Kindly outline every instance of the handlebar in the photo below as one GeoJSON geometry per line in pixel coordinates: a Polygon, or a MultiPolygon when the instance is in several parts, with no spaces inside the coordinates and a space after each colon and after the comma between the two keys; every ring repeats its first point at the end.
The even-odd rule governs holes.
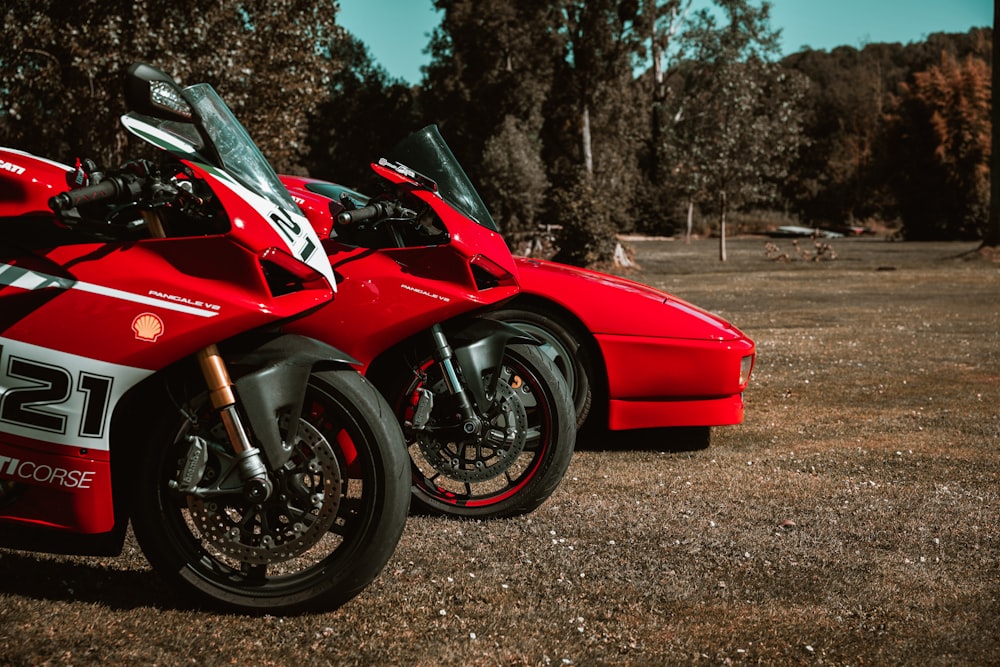
{"type": "Polygon", "coordinates": [[[378,201],[356,209],[341,212],[336,219],[336,223],[343,224],[359,223],[376,218],[385,218],[399,216],[404,209],[398,202],[378,201]]]}
{"type": "Polygon", "coordinates": [[[126,173],[121,175],[109,176],[97,184],[85,186],[61,193],[50,198],[48,203],[51,210],[55,213],[59,213],[70,210],[82,204],[88,204],[106,201],[111,201],[123,203],[133,201],[138,197],[142,190],[144,180],[138,175],[126,173]]]}

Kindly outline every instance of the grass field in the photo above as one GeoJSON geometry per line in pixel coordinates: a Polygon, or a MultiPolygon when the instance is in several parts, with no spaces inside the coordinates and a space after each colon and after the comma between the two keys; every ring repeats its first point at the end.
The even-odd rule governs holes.
{"type": "Polygon", "coordinates": [[[724,315],[757,341],[759,357],[746,398],[746,423],[713,430],[710,447],[686,451],[666,431],[591,438],[576,454],[564,482],[549,501],[530,516],[487,524],[412,517],[394,558],[378,580],[350,604],[332,613],[284,618],[223,616],[192,610],[156,580],[132,544],[119,559],[79,559],[0,551],[0,664],[493,665],[663,665],[692,663],[977,665],[1000,664],[1000,302],[1000,266],[969,255],[975,244],[911,244],[862,239],[832,241],[837,259],[816,262],[800,259],[790,241],[774,241],[792,260],[769,260],[763,238],[732,239],[727,264],[718,263],[715,241],[631,240],[641,270],[626,274],[724,315]]]}

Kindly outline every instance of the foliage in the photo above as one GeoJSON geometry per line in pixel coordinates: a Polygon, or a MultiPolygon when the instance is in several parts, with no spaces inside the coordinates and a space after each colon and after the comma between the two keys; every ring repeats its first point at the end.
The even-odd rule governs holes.
{"type": "Polygon", "coordinates": [[[418,90],[391,78],[383,69],[374,63],[367,47],[348,33],[343,38],[332,44],[332,59],[338,66],[331,74],[325,92],[314,113],[309,115],[308,152],[304,159],[306,170],[313,176],[332,180],[360,189],[373,177],[370,166],[380,155],[421,125],[418,90]]]}
{"type": "Polygon", "coordinates": [[[130,63],[139,59],[161,67],[184,84],[205,81],[214,85],[279,170],[296,170],[305,148],[307,121],[327,83],[334,64],[328,53],[342,32],[334,23],[335,6],[310,0],[228,0],[207,4],[157,0],[84,0],[71,6],[51,0],[10,0],[3,15],[4,49],[0,54],[0,109],[9,110],[0,126],[0,142],[57,159],[69,160],[81,152],[106,164],[117,164],[127,156],[124,134],[114,119],[124,111],[121,95],[121,76],[130,63]]]}
{"type": "Polygon", "coordinates": [[[896,50],[886,45],[871,45],[860,51],[849,47],[841,47],[829,52],[807,50],[786,58],[783,64],[789,70],[803,75],[810,84],[805,99],[806,110],[805,131],[811,140],[802,149],[783,190],[799,211],[805,222],[813,223],[850,221],[889,212],[892,206],[886,200],[879,168],[880,148],[884,140],[886,94],[905,76],[905,68],[893,63],[896,50]]]}
{"type": "Polygon", "coordinates": [[[492,212],[502,225],[502,230],[508,238],[520,232],[531,232],[535,227],[539,214],[543,209],[549,184],[541,158],[538,138],[530,135],[513,116],[506,116],[498,132],[486,142],[482,160],[482,171],[485,177],[482,182],[482,195],[494,203],[492,212]]]}
{"type": "Polygon", "coordinates": [[[725,260],[726,214],[730,210],[773,199],[777,193],[777,183],[785,177],[802,141],[800,103],[804,87],[797,76],[768,61],[777,48],[777,35],[768,25],[770,5],[765,1],[758,7],[745,0],[719,0],[727,21],[719,26],[715,16],[707,10],[700,10],[683,38],[691,51],[684,76],[685,93],[677,113],[678,123],[672,135],[676,174],[681,189],[691,198],[707,203],[718,214],[720,235],[720,259],[725,260]]]}
{"type": "Polygon", "coordinates": [[[543,156],[542,128],[545,121],[544,107],[552,89],[554,64],[561,39],[549,30],[555,10],[549,4],[525,0],[436,0],[435,6],[444,12],[442,23],[433,34],[428,48],[431,56],[421,91],[422,112],[427,121],[439,124],[453,151],[474,180],[500,227],[511,234],[535,226],[550,184],[543,156]]]}
{"type": "Polygon", "coordinates": [[[558,50],[559,38],[550,31],[552,9],[549,4],[522,0],[435,0],[435,7],[444,12],[441,26],[434,31],[429,46],[431,58],[422,88],[423,107],[426,118],[439,124],[457,156],[477,181],[486,142],[498,133],[508,117],[513,117],[529,136],[538,135],[543,121],[543,107],[553,82],[553,59],[558,50]]]}
{"type": "Polygon", "coordinates": [[[898,107],[900,111],[893,124],[893,144],[911,168],[899,174],[894,182],[899,194],[900,207],[907,238],[924,240],[956,238],[967,239],[981,238],[987,224],[990,180],[989,164],[991,133],[989,109],[991,89],[988,67],[982,60],[968,56],[961,62],[945,52],[939,64],[914,74],[912,80],[901,86],[898,107]]]}
{"type": "Polygon", "coordinates": [[[590,177],[582,173],[571,187],[557,189],[552,197],[553,221],[563,229],[558,239],[559,249],[555,259],[562,262],[582,266],[600,267],[611,265],[616,245],[615,230],[610,224],[612,203],[590,177]]]}
{"type": "Polygon", "coordinates": [[[429,122],[437,123],[506,231],[529,228],[541,222],[562,224],[567,231],[559,244],[577,262],[605,262],[617,231],[668,233],[682,226],[690,206],[695,220],[748,211],[761,206],[789,212],[811,226],[875,219],[903,221],[906,238],[973,238],[1000,226],[987,224],[991,122],[992,32],[988,27],[963,34],[933,34],[916,44],[873,44],[822,51],[807,48],[774,63],[779,34],[770,26],[769,3],[763,0],[714,0],[712,11],[691,12],[691,0],[434,0],[444,19],[427,46],[431,58],[421,86],[405,86],[376,65],[366,47],[335,23],[336,3],[325,0],[225,0],[210,4],[159,0],[80,0],[71,10],[53,0],[7,0],[0,15],[6,44],[0,50],[0,143],[67,162],[80,154],[112,166],[133,154],[116,119],[121,112],[120,74],[135,59],[158,65],[184,83],[208,81],[217,88],[280,171],[304,172],[365,188],[369,161],[409,132],[429,122]]]}
{"type": "MultiPolygon", "coordinates": [[[[959,221],[977,208],[975,188],[966,187],[962,195],[945,181],[955,178],[958,162],[937,165],[932,157],[944,135],[935,136],[930,127],[931,110],[913,97],[920,86],[916,79],[921,72],[938,71],[936,88],[953,87],[957,96],[969,84],[944,79],[963,76],[961,69],[971,67],[978,71],[977,79],[988,84],[991,55],[991,30],[975,28],[964,34],[932,34],[923,42],[911,44],[869,44],[862,48],[840,47],[829,52],[805,49],[784,59],[781,65],[808,77],[806,134],[809,139],[783,188],[788,202],[809,224],[841,224],[871,218],[893,220],[906,212],[907,238],[958,237],[977,234],[977,225],[959,221]],[[966,212],[957,217],[941,214],[943,206],[966,212]],[[960,65],[942,69],[943,57],[960,65]],[[928,202],[928,194],[950,193],[928,202]]],[[[987,91],[984,104],[962,103],[963,123],[987,130],[979,141],[990,144],[989,96],[987,91]]],[[[968,186],[969,176],[960,177],[968,186]]]]}
{"type": "MultiPolygon", "coordinates": [[[[573,262],[594,265],[612,261],[615,247],[614,231],[628,227],[635,214],[636,185],[641,179],[637,157],[644,138],[642,116],[638,110],[645,106],[635,85],[632,67],[644,37],[639,29],[640,6],[638,2],[618,2],[614,0],[561,0],[555,29],[564,37],[564,53],[558,64],[561,81],[565,86],[564,104],[550,115],[549,130],[566,150],[554,163],[554,180],[563,199],[574,194],[582,198],[581,220],[563,222],[559,242],[564,256],[575,258],[573,262]],[[617,206],[604,205],[609,201],[617,202],[617,206]]],[[[567,211],[560,209],[553,213],[562,219],[567,211]]]]}

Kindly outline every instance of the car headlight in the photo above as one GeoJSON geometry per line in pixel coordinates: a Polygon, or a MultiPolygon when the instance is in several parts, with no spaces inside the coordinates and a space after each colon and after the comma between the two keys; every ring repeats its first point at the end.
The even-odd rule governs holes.
{"type": "Polygon", "coordinates": [[[754,361],[754,355],[749,355],[742,357],[740,364],[739,386],[742,387],[748,383],[754,361]]]}

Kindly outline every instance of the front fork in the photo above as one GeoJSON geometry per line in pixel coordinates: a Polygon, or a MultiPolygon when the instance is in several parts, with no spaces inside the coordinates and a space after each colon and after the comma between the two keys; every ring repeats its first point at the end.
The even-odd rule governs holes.
{"type": "MultiPolygon", "coordinates": [[[[482,422],[475,409],[464,385],[458,378],[455,368],[453,349],[448,341],[440,324],[436,324],[431,327],[432,348],[432,356],[441,369],[443,378],[447,389],[456,402],[459,414],[461,431],[465,434],[470,436],[479,433],[482,427],[482,422]]],[[[432,402],[432,394],[427,394],[423,398],[432,402]]],[[[424,412],[429,412],[429,406],[424,412]]]]}
{"type": "MultiPolygon", "coordinates": [[[[235,455],[237,469],[245,496],[250,502],[261,503],[269,498],[273,489],[260,450],[252,444],[236,408],[236,400],[230,375],[216,345],[212,344],[198,352],[196,356],[207,387],[212,405],[218,412],[235,455]]],[[[141,212],[151,236],[155,238],[165,238],[166,234],[158,208],[141,212]]]]}
{"type": "MultiPolygon", "coordinates": [[[[446,337],[444,325],[438,324],[431,327],[432,357],[439,366],[448,391],[457,406],[460,432],[469,437],[483,434],[484,423],[480,415],[486,412],[496,396],[505,349],[511,343],[539,344],[537,340],[509,324],[480,317],[475,317],[451,327],[446,337]],[[459,379],[456,367],[461,369],[463,382],[459,379]],[[488,384],[483,379],[488,373],[491,378],[488,384]]],[[[422,392],[410,427],[418,429],[425,428],[433,402],[431,392],[422,392]]]]}
{"type": "Polygon", "coordinates": [[[273,489],[260,450],[251,443],[236,407],[236,402],[233,385],[224,362],[215,344],[211,344],[197,353],[197,359],[207,386],[211,403],[219,414],[235,454],[235,461],[245,497],[251,502],[262,503],[269,498],[273,489]]]}

